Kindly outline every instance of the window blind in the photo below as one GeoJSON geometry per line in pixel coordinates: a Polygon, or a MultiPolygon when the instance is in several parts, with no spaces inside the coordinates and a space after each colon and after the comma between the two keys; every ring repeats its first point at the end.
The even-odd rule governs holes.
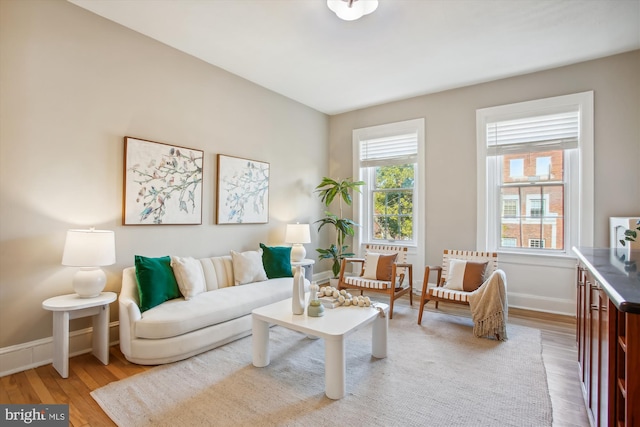
{"type": "Polygon", "coordinates": [[[579,138],[579,111],[575,111],[530,117],[519,119],[495,122],[487,124],[487,155],[492,156],[525,152],[546,151],[564,149],[578,148],[579,138]]]}
{"type": "Polygon", "coordinates": [[[413,133],[411,134],[397,135],[360,141],[360,161],[361,167],[368,167],[384,165],[397,165],[413,163],[417,162],[418,145],[417,134],[413,133]]]}

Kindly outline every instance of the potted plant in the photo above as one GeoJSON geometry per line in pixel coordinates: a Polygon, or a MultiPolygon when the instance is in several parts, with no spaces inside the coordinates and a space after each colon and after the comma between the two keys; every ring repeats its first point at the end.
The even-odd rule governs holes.
{"type": "Polygon", "coordinates": [[[322,182],[316,187],[316,191],[324,205],[328,208],[337,197],[339,205],[339,216],[325,210],[325,217],[314,223],[319,223],[318,232],[326,225],[330,225],[334,227],[335,231],[335,241],[328,249],[316,248],[320,259],[329,259],[333,260],[332,271],[335,279],[339,275],[341,264],[343,258],[356,256],[353,252],[348,252],[349,245],[345,244],[345,239],[349,236],[354,236],[354,227],[358,225],[351,219],[343,217],[343,203],[351,207],[353,201],[351,193],[354,191],[360,191],[359,187],[365,184],[363,181],[353,181],[349,178],[337,181],[327,177],[323,177],[322,182]]]}
{"type": "Polygon", "coordinates": [[[635,242],[639,232],[640,232],[640,220],[636,221],[636,226],[635,230],[631,229],[626,229],[624,233],[624,239],[621,239],[620,242],[622,246],[626,246],[626,241],[633,242],[635,242]]]}
{"type": "Polygon", "coordinates": [[[623,247],[627,247],[627,253],[626,251],[621,260],[625,261],[625,269],[632,272],[637,270],[637,266],[636,265],[639,260],[638,250],[635,250],[632,246],[632,242],[636,242],[637,237],[640,232],[640,220],[636,221],[635,229],[626,229],[624,233],[624,239],[620,239],[619,241],[623,247]],[[627,246],[627,241],[629,244],[627,246]]]}

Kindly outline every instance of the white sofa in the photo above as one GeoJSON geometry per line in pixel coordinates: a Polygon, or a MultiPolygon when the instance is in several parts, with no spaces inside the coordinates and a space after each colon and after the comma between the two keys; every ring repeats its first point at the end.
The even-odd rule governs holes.
{"type": "MultiPolygon", "coordinates": [[[[231,255],[199,259],[202,264],[207,290],[187,300],[180,298],[172,299],[141,313],[135,267],[124,268],[119,304],[120,348],[127,360],[137,364],[150,365],[169,363],[187,358],[251,334],[251,311],[256,308],[292,297],[293,278],[280,278],[234,286],[233,265],[231,255]]],[[[305,278],[305,285],[308,290],[309,281],[305,278]]]]}

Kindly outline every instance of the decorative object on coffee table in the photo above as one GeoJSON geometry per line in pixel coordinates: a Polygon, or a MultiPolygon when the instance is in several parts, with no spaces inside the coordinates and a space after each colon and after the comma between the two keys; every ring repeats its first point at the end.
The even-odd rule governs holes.
{"type": "Polygon", "coordinates": [[[304,272],[302,266],[297,266],[294,273],[293,282],[292,305],[292,312],[296,315],[300,315],[304,313],[305,307],[304,277],[304,272]]]}
{"type": "Polygon", "coordinates": [[[307,311],[308,316],[315,317],[320,317],[324,316],[324,306],[318,298],[318,293],[319,287],[316,282],[313,282],[310,287],[310,295],[309,299],[310,301],[308,306],[307,311]]]}

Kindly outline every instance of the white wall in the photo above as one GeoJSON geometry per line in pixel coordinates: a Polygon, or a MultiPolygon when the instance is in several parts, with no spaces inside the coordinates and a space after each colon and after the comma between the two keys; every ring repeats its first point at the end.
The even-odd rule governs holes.
{"type": "MultiPolygon", "coordinates": [[[[440,265],[444,249],[475,249],[476,243],[476,109],[593,90],[595,98],[595,172],[594,242],[596,246],[608,247],[608,217],[637,215],[640,202],[640,50],[593,61],[409,99],[332,116],[330,120],[330,172],[332,176],[346,177],[352,174],[351,134],[353,129],[424,117],[426,124],[426,177],[424,185],[427,205],[423,217],[426,227],[426,258],[423,262],[432,265],[440,265]]],[[[544,260],[544,266],[535,266],[516,257],[499,256],[500,265],[507,272],[510,305],[546,311],[574,314],[574,260],[544,260]]],[[[416,288],[421,288],[421,273],[416,273],[416,288]]]]}
{"type": "MultiPolygon", "coordinates": [[[[46,338],[52,335],[52,314],[40,308],[43,299],[72,292],[71,279],[75,269],[60,266],[66,229],[93,226],[116,231],[117,264],[105,268],[108,278],[106,290],[119,292],[122,268],[133,264],[133,255],[161,256],[170,254],[199,257],[228,254],[230,250],[256,249],[259,243],[282,244],[287,221],[313,222],[322,215],[322,206],[312,190],[328,171],[328,116],[212,66],[62,0],[4,1],[0,2],[0,283],[0,349],[46,338]],[[204,150],[203,224],[198,226],[121,226],[124,135],[204,150]],[[269,224],[215,226],[215,161],[217,153],[248,158],[271,163],[269,224]]],[[[312,242],[306,247],[311,256],[323,244],[312,227],[312,242]]],[[[72,330],[80,330],[90,324],[84,318],[72,321],[72,330]]],[[[118,320],[117,304],[113,304],[111,320],[118,320]]]]}

